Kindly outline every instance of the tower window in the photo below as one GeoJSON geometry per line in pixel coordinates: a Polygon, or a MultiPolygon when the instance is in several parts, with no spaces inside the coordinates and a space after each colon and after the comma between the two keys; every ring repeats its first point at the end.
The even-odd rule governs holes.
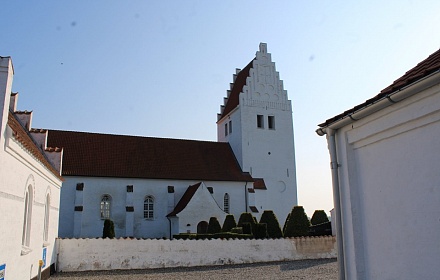
{"type": "Polygon", "coordinates": [[[260,128],[264,128],[264,116],[262,115],[257,115],[257,127],[260,128]]]}
{"type": "Polygon", "coordinates": [[[228,123],[225,123],[225,136],[229,135],[228,134],[228,123]]]}
{"type": "Polygon", "coordinates": [[[268,116],[268,128],[271,129],[275,129],[275,117],[273,116],[268,116]]]}
{"type": "Polygon", "coordinates": [[[229,121],[229,134],[233,133],[232,132],[232,121],[229,121]]]}

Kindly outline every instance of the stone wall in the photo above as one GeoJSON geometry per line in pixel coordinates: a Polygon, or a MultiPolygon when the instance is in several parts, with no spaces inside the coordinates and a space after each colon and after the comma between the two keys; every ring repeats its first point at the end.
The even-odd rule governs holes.
{"type": "Polygon", "coordinates": [[[218,239],[206,240],[178,240],[130,239],[57,239],[58,256],[57,271],[63,271],[115,270],[120,269],[142,269],[172,267],[183,267],[213,265],[235,264],[306,259],[335,258],[337,254],[336,239],[332,236],[317,237],[253,240],[218,239]]]}

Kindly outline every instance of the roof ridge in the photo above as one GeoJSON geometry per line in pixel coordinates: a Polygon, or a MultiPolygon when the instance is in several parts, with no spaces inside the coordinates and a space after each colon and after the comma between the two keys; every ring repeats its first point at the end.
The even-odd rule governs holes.
{"type": "Polygon", "coordinates": [[[83,131],[72,131],[68,130],[48,129],[39,129],[42,130],[58,132],[86,134],[95,135],[111,136],[120,137],[124,137],[143,138],[152,139],[165,140],[188,141],[195,142],[216,143],[225,143],[212,140],[202,140],[186,139],[180,138],[160,137],[149,136],[137,135],[120,134],[110,133],[91,132],[83,131]]]}

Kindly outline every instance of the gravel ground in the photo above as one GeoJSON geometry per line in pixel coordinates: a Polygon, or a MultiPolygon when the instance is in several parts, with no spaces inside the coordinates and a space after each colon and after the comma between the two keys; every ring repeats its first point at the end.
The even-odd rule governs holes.
{"type": "Polygon", "coordinates": [[[336,259],[320,259],[316,260],[305,260],[282,262],[263,263],[236,265],[178,268],[151,269],[145,270],[122,270],[89,272],[61,273],[51,276],[51,279],[80,280],[114,280],[118,279],[129,280],[154,279],[165,279],[169,280],[186,279],[206,279],[215,280],[238,279],[265,279],[269,280],[278,279],[294,279],[317,280],[336,280],[338,277],[336,259]]]}

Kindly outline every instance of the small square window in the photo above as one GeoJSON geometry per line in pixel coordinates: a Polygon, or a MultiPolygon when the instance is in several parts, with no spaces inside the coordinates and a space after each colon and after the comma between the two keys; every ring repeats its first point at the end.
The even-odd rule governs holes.
{"type": "Polygon", "coordinates": [[[275,117],[273,116],[268,116],[268,128],[271,129],[275,129],[275,117]]]}
{"type": "Polygon", "coordinates": [[[263,115],[257,115],[257,127],[260,128],[264,128],[264,119],[263,115]]]}

